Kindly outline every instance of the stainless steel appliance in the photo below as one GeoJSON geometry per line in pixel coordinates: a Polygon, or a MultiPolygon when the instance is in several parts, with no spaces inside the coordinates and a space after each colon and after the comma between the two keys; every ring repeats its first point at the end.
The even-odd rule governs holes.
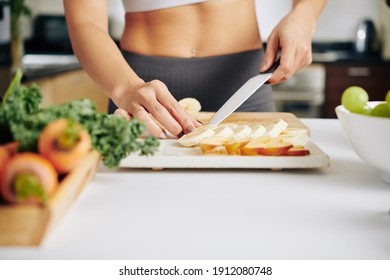
{"type": "Polygon", "coordinates": [[[306,118],[313,118],[322,117],[322,106],[325,100],[325,80],[326,74],[324,65],[320,64],[314,64],[302,69],[293,75],[290,79],[283,83],[279,84],[273,86],[273,94],[276,107],[278,112],[290,112],[295,114],[296,116],[306,118]]]}
{"type": "Polygon", "coordinates": [[[363,19],[358,25],[356,33],[355,46],[355,51],[358,53],[370,53],[374,52],[375,48],[376,38],[376,31],[375,26],[373,21],[369,19],[363,19]]]}

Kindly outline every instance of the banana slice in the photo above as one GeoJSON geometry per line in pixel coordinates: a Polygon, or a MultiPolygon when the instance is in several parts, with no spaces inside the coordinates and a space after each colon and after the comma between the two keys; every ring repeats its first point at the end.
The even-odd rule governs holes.
{"type": "Polygon", "coordinates": [[[253,139],[262,137],[266,132],[266,128],[262,125],[256,125],[252,127],[251,126],[252,132],[249,136],[249,138],[253,139]]]}
{"type": "Polygon", "coordinates": [[[192,147],[200,144],[201,141],[206,138],[209,137],[213,136],[215,133],[214,129],[208,126],[206,127],[201,127],[190,133],[182,136],[182,137],[178,139],[178,141],[182,146],[187,147],[192,147]]]}
{"type": "Polygon", "coordinates": [[[271,122],[265,125],[264,125],[266,129],[266,133],[263,135],[266,137],[270,137],[272,138],[277,136],[288,127],[288,124],[283,119],[279,119],[271,122]]]}
{"type": "Polygon", "coordinates": [[[299,128],[291,127],[293,128],[287,127],[283,132],[282,130],[281,135],[285,135],[298,136],[296,137],[303,135],[308,135],[308,130],[304,128],[299,128]]]}
{"type": "Polygon", "coordinates": [[[227,126],[233,130],[234,129],[238,127],[238,125],[234,123],[225,123],[227,124],[222,124],[226,126],[227,126]]]}
{"type": "Polygon", "coordinates": [[[299,136],[287,134],[281,134],[277,137],[282,138],[284,142],[291,144],[295,146],[305,146],[310,140],[309,136],[308,136],[305,134],[299,135],[299,136]]]}
{"type": "Polygon", "coordinates": [[[209,129],[214,130],[218,128],[218,125],[212,124],[207,124],[209,125],[204,125],[200,127],[196,128],[196,130],[198,130],[209,129]]]}
{"type": "Polygon", "coordinates": [[[214,129],[215,133],[214,137],[215,136],[221,137],[228,138],[235,133],[234,132],[229,126],[225,125],[221,125],[214,129]]]}
{"type": "Polygon", "coordinates": [[[177,102],[182,106],[182,108],[190,114],[195,114],[201,111],[201,105],[199,101],[197,99],[188,97],[189,98],[184,98],[177,102]]]}
{"type": "Polygon", "coordinates": [[[229,140],[232,140],[237,141],[242,140],[248,138],[251,133],[252,133],[252,129],[247,125],[240,125],[233,129],[234,134],[232,134],[229,138],[229,140]]]}

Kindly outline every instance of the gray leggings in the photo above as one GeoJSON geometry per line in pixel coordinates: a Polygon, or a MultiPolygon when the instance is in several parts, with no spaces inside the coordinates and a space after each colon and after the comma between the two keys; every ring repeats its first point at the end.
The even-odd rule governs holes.
{"type": "MultiPolygon", "coordinates": [[[[240,53],[217,56],[198,58],[180,58],[148,56],[133,53],[126,51],[122,51],[124,57],[133,70],[145,81],[150,81],[156,79],[160,80],[165,83],[172,94],[177,100],[187,97],[192,97],[198,99],[202,106],[202,111],[217,111],[231,95],[245,83],[250,78],[258,74],[260,65],[264,54],[263,49],[259,49],[240,53]]],[[[268,112],[276,111],[272,96],[272,88],[268,85],[264,85],[252,95],[252,96],[237,109],[237,111],[268,112]]],[[[117,108],[110,100],[109,112],[111,113],[117,108]]]]}

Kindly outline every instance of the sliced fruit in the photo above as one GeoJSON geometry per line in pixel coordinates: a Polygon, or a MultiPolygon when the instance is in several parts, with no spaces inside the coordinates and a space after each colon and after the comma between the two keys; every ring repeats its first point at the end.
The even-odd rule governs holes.
{"type": "Polygon", "coordinates": [[[234,133],[234,134],[229,137],[229,140],[235,141],[239,141],[245,139],[247,139],[252,132],[252,129],[247,125],[240,125],[233,129],[234,133]]]}
{"type": "Polygon", "coordinates": [[[278,136],[281,132],[287,129],[288,125],[283,119],[280,119],[273,121],[264,125],[266,129],[266,134],[265,132],[264,136],[273,138],[274,137],[278,136]]]}
{"type": "Polygon", "coordinates": [[[225,125],[232,129],[232,130],[238,127],[238,125],[234,123],[227,123],[222,125],[225,125]]]}
{"type": "Polygon", "coordinates": [[[285,141],[283,142],[289,143],[295,146],[305,146],[310,140],[310,138],[305,134],[299,135],[299,136],[288,134],[282,134],[277,137],[279,137],[285,141]]]}
{"type": "Polygon", "coordinates": [[[198,145],[205,138],[213,136],[215,133],[214,129],[207,127],[200,127],[195,130],[195,131],[185,135],[178,139],[178,142],[183,146],[188,147],[192,147],[198,145]]]}
{"type": "Polygon", "coordinates": [[[200,103],[197,99],[189,97],[188,98],[184,98],[179,101],[178,101],[182,108],[190,114],[195,114],[201,111],[201,105],[200,103]]]}
{"type": "Polygon", "coordinates": [[[308,135],[308,129],[295,127],[288,127],[283,131],[282,131],[280,135],[282,136],[285,135],[293,135],[295,136],[308,135]]]}
{"type": "Polygon", "coordinates": [[[214,129],[215,133],[214,136],[222,137],[227,138],[228,138],[234,134],[234,131],[229,126],[225,125],[222,125],[214,129]]]}
{"type": "Polygon", "coordinates": [[[310,154],[310,151],[304,147],[302,146],[295,146],[293,147],[292,147],[283,155],[288,156],[305,156],[310,154]]]}
{"type": "Polygon", "coordinates": [[[249,138],[253,139],[262,137],[266,132],[266,128],[262,125],[256,125],[251,127],[252,131],[252,132],[249,136],[249,138]]]}
{"type": "MultiPolygon", "coordinates": [[[[202,153],[206,153],[216,148],[224,145],[227,140],[226,138],[216,136],[212,136],[212,137],[205,138],[200,142],[200,146],[202,151],[202,153]]],[[[227,155],[227,152],[226,153],[227,155]]]]}
{"type": "Polygon", "coordinates": [[[224,145],[229,155],[241,155],[241,148],[245,146],[251,140],[249,139],[243,139],[245,140],[234,141],[236,140],[231,141],[227,141],[224,145]]]}
{"type": "Polygon", "coordinates": [[[273,138],[269,139],[265,138],[258,138],[260,139],[255,139],[249,142],[248,144],[241,148],[241,153],[244,155],[258,155],[273,156],[277,156],[284,155],[293,145],[286,143],[281,139],[273,138]]]}
{"type": "Polygon", "coordinates": [[[226,148],[223,146],[218,146],[214,148],[203,153],[203,155],[228,155],[226,148]]]}

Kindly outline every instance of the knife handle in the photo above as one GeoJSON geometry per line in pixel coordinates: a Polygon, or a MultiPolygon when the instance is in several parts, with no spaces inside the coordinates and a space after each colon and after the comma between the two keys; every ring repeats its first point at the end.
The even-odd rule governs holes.
{"type": "Polygon", "coordinates": [[[272,73],[279,67],[280,63],[280,59],[277,59],[269,69],[263,72],[260,72],[260,74],[272,73]]]}

